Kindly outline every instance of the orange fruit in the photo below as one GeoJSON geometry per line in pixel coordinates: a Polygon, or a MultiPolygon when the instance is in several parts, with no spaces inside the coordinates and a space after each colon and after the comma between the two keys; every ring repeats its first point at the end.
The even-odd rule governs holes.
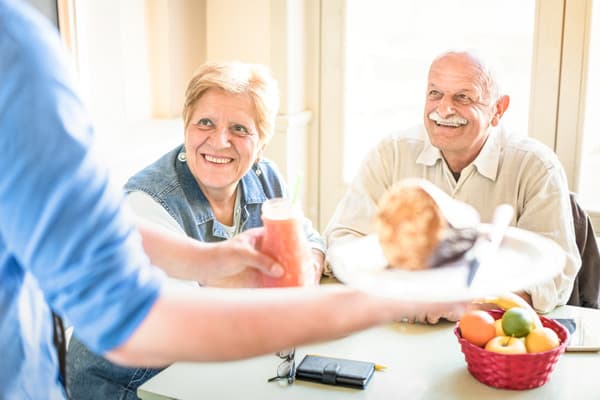
{"type": "Polygon", "coordinates": [[[497,336],[505,336],[505,334],[502,328],[502,320],[501,318],[495,321],[496,335],[497,336]]]}
{"type": "Polygon", "coordinates": [[[560,340],[556,332],[549,328],[544,327],[542,328],[538,328],[531,330],[529,334],[526,336],[525,341],[526,346],[529,353],[534,353],[547,351],[559,346],[560,344],[560,340]]]}
{"type": "Polygon", "coordinates": [[[496,336],[495,320],[490,314],[482,310],[472,310],[465,313],[459,321],[459,327],[463,338],[472,343],[480,347],[482,347],[491,339],[496,336]]]}

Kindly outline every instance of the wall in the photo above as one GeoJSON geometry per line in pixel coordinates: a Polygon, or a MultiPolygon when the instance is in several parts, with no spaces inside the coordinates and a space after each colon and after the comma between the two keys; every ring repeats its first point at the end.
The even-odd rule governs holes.
{"type": "Polygon", "coordinates": [[[318,197],[316,193],[318,182],[317,174],[309,154],[314,154],[316,142],[310,135],[314,134],[312,122],[314,109],[307,108],[307,86],[307,66],[313,65],[308,55],[307,38],[307,22],[306,13],[313,8],[307,8],[307,4],[315,2],[302,0],[255,0],[250,2],[243,0],[206,0],[206,60],[238,59],[242,61],[262,63],[268,66],[279,83],[281,99],[281,105],[274,138],[265,151],[265,156],[276,162],[291,188],[299,175],[303,176],[300,195],[306,215],[316,224],[318,220],[318,197]]]}
{"type": "Polygon", "coordinates": [[[147,29],[149,48],[150,81],[152,85],[152,115],[157,118],[172,118],[180,116],[184,97],[184,92],[188,81],[196,68],[206,60],[207,35],[206,30],[206,0],[146,0],[146,8],[148,25],[147,29]]]}
{"type": "Polygon", "coordinates": [[[166,131],[161,134],[172,138],[160,139],[160,119],[180,119],[185,87],[195,68],[208,60],[237,60],[264,64],[270,68],[280,87],[280,109],[272,141],[265,150],[265,156],[276,162],[289,185],[293,187],[298,175],[303,175],[300,197],[307,216],[318,226],[318,185],[316,125],[313,118],[318,102],[318,87],[315,83],[319,73],[312,54],[318,53],[318,35],[313,34],[315,11],[318,19],[319,0],[101,0],[58,0],[63,38],[76,57],[79,69],[83,95],[95,119],[99,146],[105,151],[120,183],[156,157],[153,146],[165,151],[168,140],[181,141],[182,127],[166,125],[167,129],[178,129],[176,133],[166,131]],[[308,31],[307,13],[313,24],[308,31]],[[151,143],[150,132],[152,137],[159,138],[157,143],[151,143]]]}
{"type": "Polygon", "coordinates": [[[49,18],[50,21],[56,26],[58,26],[58,22],[57,7],[56,0],[26,0],[44,15],[49,18]]]}

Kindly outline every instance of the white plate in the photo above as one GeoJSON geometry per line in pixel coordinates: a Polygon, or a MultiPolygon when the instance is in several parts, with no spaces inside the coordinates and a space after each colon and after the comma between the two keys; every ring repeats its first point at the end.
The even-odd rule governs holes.
{"type": "MultiPolygon", "coordinates": [[[[338,245],[328,251],[328,259],[337,279],[350,286],[382,296],[413,302],[443,302],[466,301],[482,296],[522,290],[550,280],[561,272],[565,262],[565,253],[556,243],[537,234],[510,226],[506,232],[499,250],[482,262],[471,286],[466,286],[467,267],[463,259],[452,265],[419,271],[412,271],[387,268],[387,263],[376,236],[370,235],[338,245]]],[[[489,230],[489,224],[480,224],[482,233],[489,230]]]]}

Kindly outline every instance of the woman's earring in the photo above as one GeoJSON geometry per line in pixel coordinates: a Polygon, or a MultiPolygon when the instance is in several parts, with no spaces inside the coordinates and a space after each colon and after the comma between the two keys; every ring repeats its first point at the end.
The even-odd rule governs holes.
{"type": "Polygon", "coordinates": [[[255,172],[257,176],[261,176],[262,172],[259,167],[258,162],[256,162],[255,165],[255,172]]]}
{"type": "Polygon", "coordinates": [[[181,151],[178,155],[177,157],[180,162],[186,162],[187,158],[185,151],[181,151]]]}

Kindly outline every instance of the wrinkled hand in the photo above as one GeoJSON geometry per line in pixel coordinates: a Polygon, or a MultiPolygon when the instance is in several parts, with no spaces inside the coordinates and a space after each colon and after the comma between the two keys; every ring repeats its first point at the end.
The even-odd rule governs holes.
{"type": "MultiPolygon", "coordinates": [[[[207,286],[234,288],[242,288],[263,287],[262,275],[264,274],[276,277],[281,276],[284,272],[283,267],[275,260],[260,251],[262,241],[264,233],[264,228],[255,228],[243,232],[226,241],[214,244],[221,247],[219,266],[203,284],[207,286]]],[[[303,272],[303,282],[305,286],[317,285],[320,281],[324,265],[324,256],[322,252],[312,249],[307,249],[303,272]]]]}
{"type": "Polygon", "coordinates": [[[322,274],[324,266],[324,254],[318,250],[311,249],[310,253],[308,256],[309,260],[304,263],[303,278],[304,286],[309,286],[318,285],[320,281],[322,274]]]}
{"type": "Polygon", "coordinates": [[[432,324],[436,324],[444,320],[453,322],[458,321],[467,309],[467,304],[458,303],[450,306],[441,304],[433,306],[428,311],[417,313],[409,317],[406,317],[401,321],[411,323],[432,324]]]}
{"type": "Polygon", "coordinates": [[[217,266],[209,278],[203,284],[207,286],[224,287],[260,287],[262,284],[262,274],[278,277],[284,273],[283,268],[273,259],[259,250],[264,232],[264,228],[255,228],[243,232],[226,241],[216,243],[215,246],[219,247],[218,258],[215,263],[217,266]]]}

